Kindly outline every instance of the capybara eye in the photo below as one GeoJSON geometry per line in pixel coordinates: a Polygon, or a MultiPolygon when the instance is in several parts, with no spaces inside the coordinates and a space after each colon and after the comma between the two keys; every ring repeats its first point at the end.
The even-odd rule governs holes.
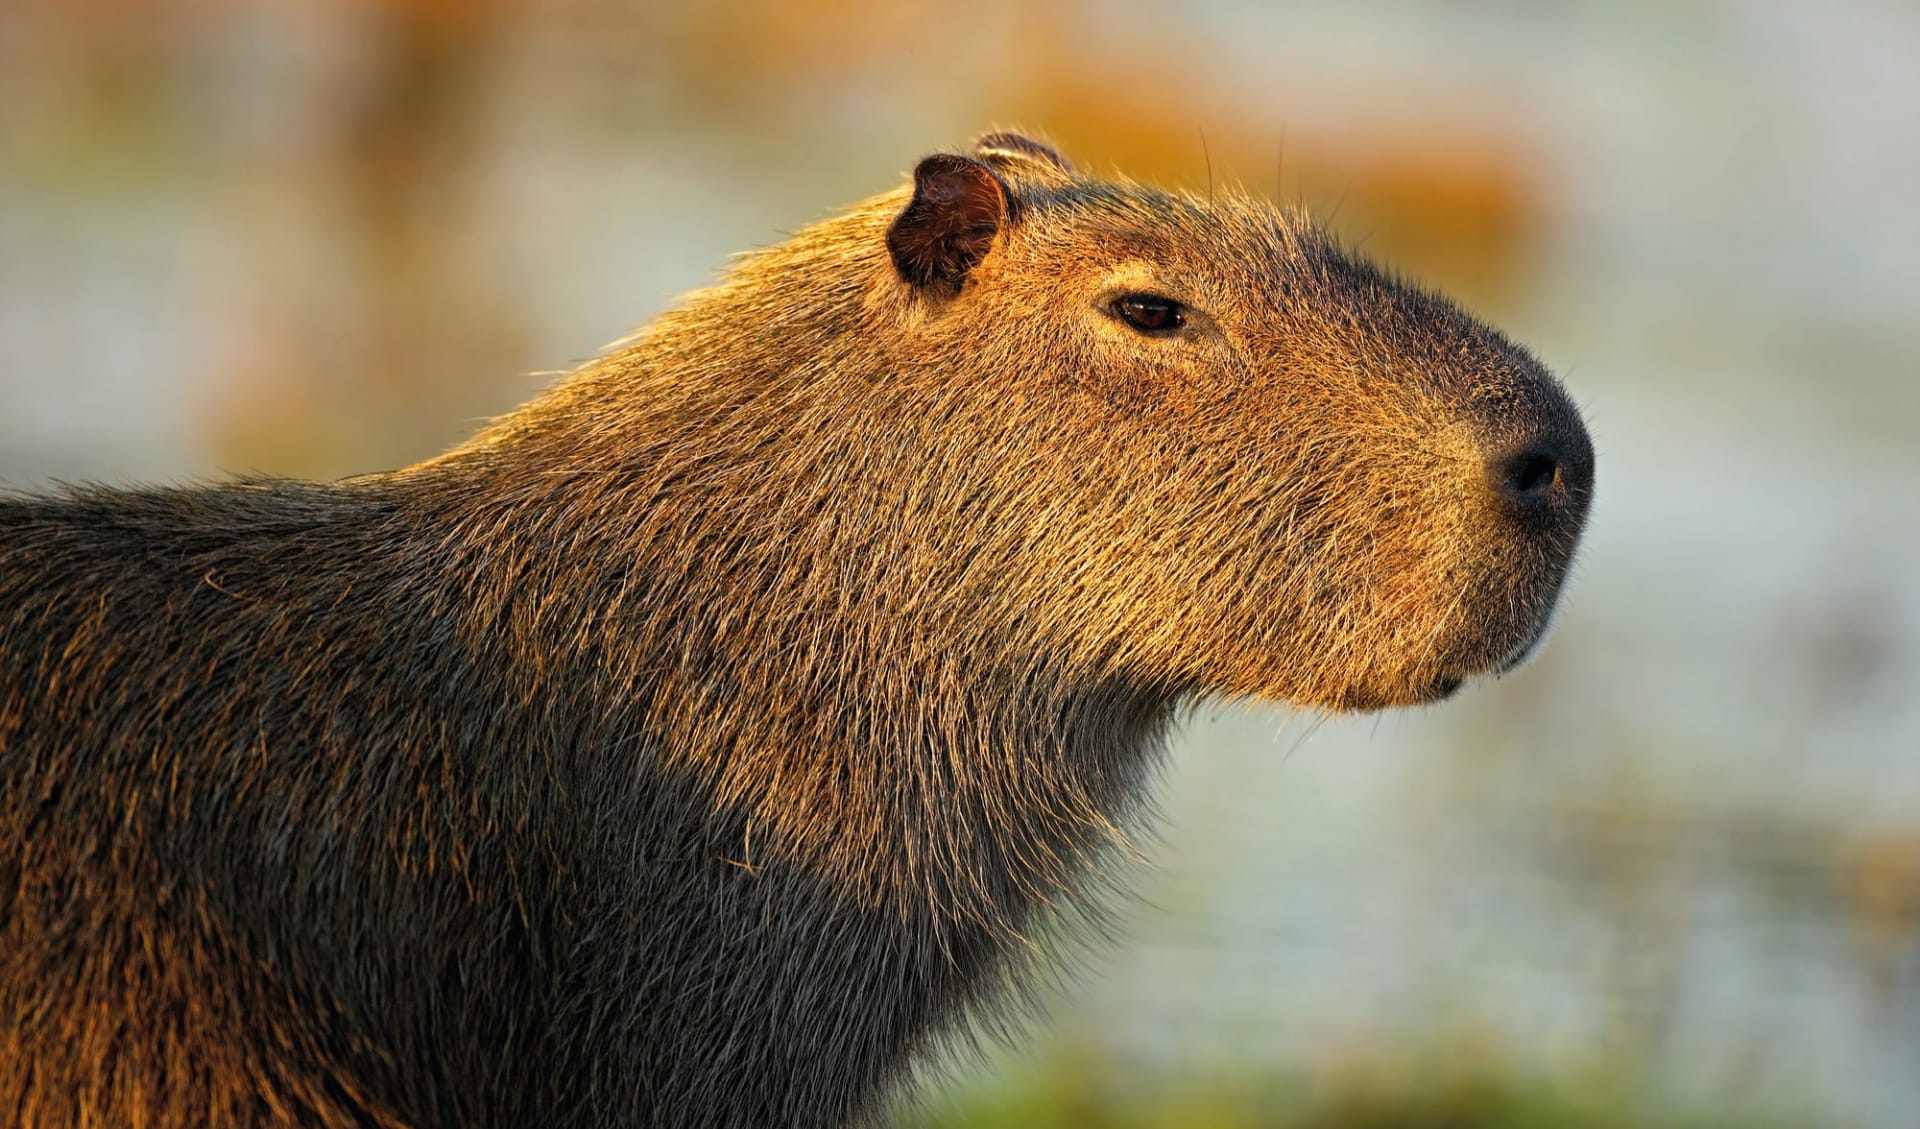
{"type": "Polygon", "coordinates": [[[1119,298],[1113,305],[1114,312],[1134,329],[1147,334],[1166,334],[1184,325],[1186,320],[1183,310],[1179,303],[1164,297],[1148,294],[1134,294],[1119,298]]]}

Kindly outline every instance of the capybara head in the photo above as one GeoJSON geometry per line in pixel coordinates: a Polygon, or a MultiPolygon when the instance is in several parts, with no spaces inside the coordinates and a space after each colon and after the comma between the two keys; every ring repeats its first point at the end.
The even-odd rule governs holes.
{"type": "Polygon", "coordinates": [[[988,135],[973,158],[930,156],[916,169],[914,196],[888,233],[893,263],[912,290],[895,289],[903,378],[974,399],[950,437],[994,468],[953,521],[1029,551],[996,555],[995,571],[1063,643],[1173,686],[1345,709],[1410,704],[1441,698],[1467,677],[1516,663],[1543,633],[1583,522],[1592,486],[1593,452],[1577,413],[1553,378],[1526,352],[1450,304],[1348,254],[1303,218],[1240,195],[1204,201],[1081,177],[1049,149],[1016,137],[988,135]]]}
{"type": "Polygon", "coordinates": [[[1469,677],[1519,661],[1545,629],[1593,490],[1594,454],[1570,400],[1530,354],[1447,303],[1344,252],[1305,219],[1240,195],[1205,202],[1079,177],[1048,149],[990,135],[974,157],[931,156],[917,168],[913,199],[888,234],[897,270],[917,288],[902,310],[904,358],[929,365],[945,383],[984,398],[969,434],[955,434],[1001,468],[993,522],[1002,536],[1034,545],[1022,569],[1033,614],[1056,614],[1063,642],[1120,657],[1168,684],[1352,710],[1433,701],[1469,677]]]}
{"type": "Polygon", "coordinates": [[[1240,194],[1200,199],[1082,175],[1049,147],[1013,134],[988,134],[971,155],[938,154],[920,161],[910,187],[879,197],[745,260],[726,281],[648,328],[624,365],[618,355],[503,427],[538,425],[548,437],[572,417],[683,484],[708,474],[749,526],[729,524],[730,542],[689,549],[695,569],[722,557],[745,561],[761,592],[819,639],[828,622],[840,657],[861,641],[899,666],[946,667],[1148,689],[1167,701],[1244,695],[1339,710],[1437,701],[1467,678],[1516,664],[1543,634],[1581,530],[1592,487],[1594,453],[1573,405],[1534,357],[1453,305],[1347,252],[1305,217],[1240,194]],[[609,404],[646,404],[624,425],[609,404]]]}

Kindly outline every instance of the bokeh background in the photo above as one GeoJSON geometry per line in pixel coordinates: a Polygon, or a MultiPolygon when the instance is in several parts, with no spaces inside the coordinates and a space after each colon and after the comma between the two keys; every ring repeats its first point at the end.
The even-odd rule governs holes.
{"type": "Polygon", "coordinates": [[[178,481],[247,471],[338,477],[432,454],[714,276],[728,257],[895,182],[920,154],[1003,124],[1043,132],[1082,164],[1203,191],[1210,180],[1313,206],[1345,237],[1502,324],[1562,374],[1586,411],[1600,452],[1597,511],[1554,640],[1530,667],[1438,709],[1331,723],[1254,708],[1209,713],[1183,739],[1166,781],[1164,834],[1114,943],[1098,946],[1021,1046],[954,1063],[906,1120],[952,1126],[1920,1125],[1920,191],[1920,8],[1906,0],[1813,4],[1694,0],[1154,4],[1138,0],[649,4],[591,0],[287,0],[283,3],[9,0],[0,4],[0,483],[27,488],[59,478],[178,481]]]}

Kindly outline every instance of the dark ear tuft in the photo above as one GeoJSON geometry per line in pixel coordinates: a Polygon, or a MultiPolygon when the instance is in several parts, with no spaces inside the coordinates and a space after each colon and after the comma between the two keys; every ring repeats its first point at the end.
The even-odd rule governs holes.
{"type": "Polygon", "coordinates": [[[957,155],[937,154],[923,159],[915,169],[915,191],[911,203],[894,221],[887,234],[887,247],[902,278],[916,286],[940,285],[957,290],[968,274],[986,254],[1009,212],[1007,193],[994,173],[979,162],[957,155]]]}
{"type": "Polygon", "coordinates": [[[1071,172],[1073,167],[1057,150],[1043,143],[1014,132],[997,131],[983,135],[976,143],[976,155],[989,159],[995,156],[1009,156],[1041,161],[1051,165],[1060,171],[1071,172]]]}

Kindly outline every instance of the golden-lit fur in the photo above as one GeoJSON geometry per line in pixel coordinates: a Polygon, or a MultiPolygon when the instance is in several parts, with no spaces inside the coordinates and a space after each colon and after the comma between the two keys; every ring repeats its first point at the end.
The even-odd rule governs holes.
{"type": "MultiPolygon", "coordinates": [[[[984,726],[1010,686],[1068,698],[1099,684],[1145,688],[1167,701],[1246,696],[1342,710],[1430,701],[1443,679],[1490,670],[1541,630],[1579,527],[1537,540],[1515,535],[1486,492],[1480,434],[1498,431],[1507,399],[1559,394],[1526,354],[1439,299],[1399,285],[1340,251],[1304,218],[1239,195],[1204,201],[1087,179],[1010,155],[994,161],[1019,202],[1016,220],[958,297],[926,297],[894,276],[882,237],[911,192],[890,192],[755,255],[625,345],[432,466],[435,474],[540,465],[545,477],[486,512],[472,544],[542,546],[542,524],[606,529],[609,550],[647,566],[617,585],[581,583],[608,563],[598,552],[507,569],[474,629],[609,648],[621,676],[665,686],[657,723],[685,736],[669,743],[759,814],[766,848],[822,855],[845,876],[911,863],[879,848],[910,811],[889,811],[875,828],[845,799],[910,788],[917,804],[977,782],[983,798],[1038,791],[1034,762],[995,782],[986,762],[949,781],[891,779],[927,767],[887,755],[872,763],[871,728],[948,707],[984,726]],[[1100,298],[1126,290],[1167,292],[1210,314],[1219,335],[1193,344],[1144,339],[1099,310],[1100,298]],[[735,660],[718,675],[704,664],[660,670],[658,656],[693,646],[735,660]],[[649,611],[664,577],[696,621],[649,611]],[[556,596],[531,609],[515,596],[532,586],[556,596]],[[658,645],[632,646],[634,629],[665,631],[658,645]],[[562,596],[594,592],[591,608],[562,596]]],[[[1097,806],[1068,785],[1049,798],[1064,819],[1102,823],[1097,806]]]]}
{"type": "Polygon", "coordinates": [[[1181,706],[1244,696],[1341,711],[1425,702],[1520,657],[1544,629],[1584,516],[1593,458],[1575,412],[1529,355],[1450,305],[1346,254],[1304,218],[1239,195],[1201,200],[1083,176],[1035,141],[994,134],[970,157],[929,158],[916,179],[768,249],[458,450],[405,470],[329,486],[272,483],[0,501],[0,1104],[24,1107],[26,1124],[829,1125],[874,1115],[889,1084],[972,1011],[1016,992],[1029,937],[1094,882],[1140,810],[1157,751],[1181,706]],[[1115,298],[1146,292],[1188,311],[1178,334],[1145,336],[1114,313],[1115,298]],[[1512,450],[1534,451],[1551,484],[1522,495],[1497,469],[1512,450]]]}

